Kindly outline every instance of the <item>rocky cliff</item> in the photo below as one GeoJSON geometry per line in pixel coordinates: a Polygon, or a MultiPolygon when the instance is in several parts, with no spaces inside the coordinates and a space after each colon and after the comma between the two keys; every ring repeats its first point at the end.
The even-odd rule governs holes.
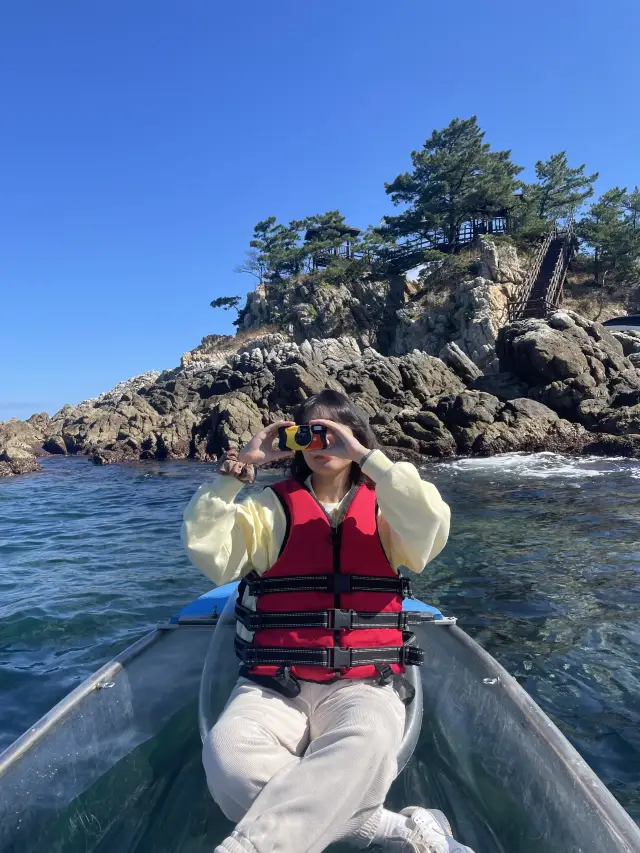
{"type": "Polygon", "coordinates": [[[519,255],[514,245],[508,239],[498,243],[489,237],[481,237],[478,242],[477,257],[469,263],[467,273],[463,271],[438,281],[440,270],[427,267],[422,272],[410,297],[396,313],[397,323],[394,331],[393,354],[403,354],[416,348],[441,356],[444,347],[451,342],[464,353],[485,373],[497,372],[499,368],[495,347],[499,330],[508,320],[508,299],[525,278],[530,260],[528,256],[519,255]]]}
{"type": "Polygon", "coordinates": [[[474,277],[464,277],[451,289],[440,320],[429,313],[419,285],[365,278],[351,290],[344,282],[331,291],[325,276],[307,276],[274,290],[253,293],[240,317],[242,328],[237,336],[209,336],[173,370],[136,377],[93,400],[64,408],[51,417],[45,414],[0,424],[0,475],[38,470],[37,456],[48,454],[83,454],[100,463],[146,459],[196,458],[213,459],[227,447],[242,443],[263,424],[288,417],[306,396],[327,386],[345,392],[368,413],[379,441],[390,453],[420,459],[538,450],[640,455],[640,371],[637,367],[640,335],[610,332],[572,312],[558,311],[546,321],[531,320],[505,325],[507,296],[524,274],[524,266],[512,249],[499,252],[491,241],[483,241],[474,277]],[[417,312],[409,324],[407,311],[417,312]]]}

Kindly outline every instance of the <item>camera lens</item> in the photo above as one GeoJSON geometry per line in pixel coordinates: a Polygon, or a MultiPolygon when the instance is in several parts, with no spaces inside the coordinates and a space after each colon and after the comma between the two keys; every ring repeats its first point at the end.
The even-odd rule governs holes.
{"type": "Polygon", "coordinates": [[[308,425],[304,425],[298,427],[295,440],[298,445],[302,447],[308,445],[311,441],[311,434],[310,429],[308,425]]]}

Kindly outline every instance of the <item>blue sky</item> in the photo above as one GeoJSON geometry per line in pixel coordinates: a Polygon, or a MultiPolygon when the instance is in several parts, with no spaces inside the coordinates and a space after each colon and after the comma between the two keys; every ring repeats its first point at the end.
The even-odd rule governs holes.
{"type": "Polygon", "coordinates": [[[0,306],[0,418],[22,417],[90,397],[139,372],[171,367],[206,334],[231,332],[233,315],[209,308],[214,296],[246,293],[252,281],[232,272],[245,253],[255,221],[272,214],[284,221],[339,207],[357,227],[376,222],[391,208],[383,184],[408,167],[410,151],[454,117],[476,114],[493,147],[512,148],[514,160],[531,169],[536,160],[566,147],[571,161],[601,172],[599,188],[640,183],[640,112],[637,107],[640,78],[640,4],[635,0],[538,0],[534,3],[459,0],[451,5],[418,0],[303,3],[287,1],[218,3],[209,0],[26,0],[4,4],[0,16],[0,306]]]}

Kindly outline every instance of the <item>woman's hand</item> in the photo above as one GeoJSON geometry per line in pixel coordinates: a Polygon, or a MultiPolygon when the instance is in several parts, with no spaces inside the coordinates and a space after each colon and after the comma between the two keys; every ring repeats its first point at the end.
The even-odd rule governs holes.
{"type": "Polygon", "coordinates": [[[288,451],[284,452],[273,448],[274,441],[277,437],[279,427],[294,425],[292,421],[282,421],[268,426],[254,435],[250,441],[242,448],[237,457],[238,461],[245,464],[258,466],[263,465],[276,460],[286,458],[291,456],[292,451],[288,451]]]}
{"type": "Polygon", "coordinates": [[[252,484],[255,480],[255,467],[251,464],[246,464],[238,460],[238,453],[236,449],[230,449],[221,456],[218,465],[218,470],[220,474],[227,476],[233,476],[240,481],[247,484],[252,484]]]}
{"type": "Polygon", "coordinates": [[[355,463],[359,464],[364,456],[369,453],[369,449],[363,446],[353,434],[350,428],[338,423],[322,419],[311,419],[310,424],[319,424],[325,426],[328,431],[328,444],[327,448],[311,452],[318,455],[330,455],[340,458],[348,459],[355,463]]]}

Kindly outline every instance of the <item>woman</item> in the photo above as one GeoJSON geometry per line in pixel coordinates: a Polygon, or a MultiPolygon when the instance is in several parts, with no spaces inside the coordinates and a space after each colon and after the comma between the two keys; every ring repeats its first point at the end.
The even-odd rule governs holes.
{"type": "Polygon", "coordinates": [[[221,461],[219,481],[200,488],[184,513],[183,540],[190,558],[216,585],[244,578],[240,586],[236,646],[242,664],[241,675],[225,709],[204,745],[203,760],[212,797],[237,828],[215,851],[219,853],[316,853],[346,837],[357,846],[418,853],[472,853],[453,839],[443,813],[410,806],[398,815],[382,807],[396,772],[396,752],[403,736],[405,714],[404,665],[419,662],[420,653],[403,632],[401,609],[406,585],[397,574],[401,565],[417,573],[442,550],[448,538],[450,511],[433,485],[422,481],[415,467],[403,462],[393,464],[378,448],[365,416],[342,394],[327,390],[309,398],[297,413],[296,424],[323,424],[330,444],[325,450],[295,452],[291,477],[238,504],[234,501],[244,484],[254,482],[254,468],[287,455],[272,448],[281,422],[261,430],[240,452],[228,451],[221,461]]]}

